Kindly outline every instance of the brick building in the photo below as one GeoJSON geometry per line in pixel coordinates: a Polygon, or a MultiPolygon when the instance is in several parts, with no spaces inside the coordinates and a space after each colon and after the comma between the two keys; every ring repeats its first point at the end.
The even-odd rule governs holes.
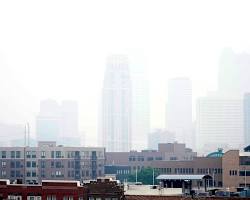
{"type": "Polygon", "coordinates": [[[57,146],[55,142],[39,142],[37,147],[0,147],[0,178],[5,179],[10,179],[11,182],[18,180],[23,183],[41,183],[41,181],[46,179],[53,180],[78,180],[95,179],[100,176],[104,176],[105,153],[105,149],[96,147],[71,147],[57,146]]]}
{"type": "Polygon", "coordinates": [[[36,185],[24,184],[10,184],[9,180],[0,179],[0,200],[4,199],[17,200],[100,200],[104,199],[115,200],[124,200],[124,191],[122,185],[118,185],[115,181],[111,181],[107,179],[97,179],[97,181],[92,181],[86,184],[80,184],[80,181],[73,181],[51,180],[43,180],[41,184],[36,185]]]}

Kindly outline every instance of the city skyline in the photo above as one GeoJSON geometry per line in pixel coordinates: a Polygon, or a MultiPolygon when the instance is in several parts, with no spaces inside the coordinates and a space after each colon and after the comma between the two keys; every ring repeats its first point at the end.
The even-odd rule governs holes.
{"type": "MultiPolygon", "coordinates": [[[[85,2],[77,1],[71,4],[65,1],[21,2],[15,0],[15,6],[9,2],[0,2],[0,89],[2,96],[0,103],[0,121],[7,124],[23,124],[30,123],[31,135],[35,135],[35,122],[34,115],[38,112],[40,100],[50,98],[59,101],[66,99],[72,99],[79,102],[79,130],[85,132],[87,143],[96,144],[97,139],[98,115],[98,107],[100,99],[106,57],[113,54],[124,54],[131,58],[131,69],[139,64],[147,69],[150,94],[150,123],[152,128],[165,128],[165,112],[167,80],[177,77],[189,77],[193,84],[193,112],[198,97],[206,95],[207,91],[217,90],[218,68],[220,57],[225,47],[231,47],[236,54],[243,52],[250,53],[250,48],[248,20],[250,16],[248,10],[249,2],[223,1],[218,2],[182,1],[170,2],[160,1],[156,3],[152,1],[120,2],[110,0],[103,2],[85,2]]],[[[196,117],[194,111],[193,121],[196,117]]]]}

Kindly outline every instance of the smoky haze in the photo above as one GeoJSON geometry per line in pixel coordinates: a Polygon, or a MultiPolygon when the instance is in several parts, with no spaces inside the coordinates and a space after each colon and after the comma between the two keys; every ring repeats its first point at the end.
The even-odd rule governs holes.
{"type": "MultiPolygon", "coordinates": [[[[196,118],[196,99],[207,94],[207,91],[217,90],[220,57],[225,47],[231,47],[235,53],[250,52],[249,1],[171,1],[119,1],[115,0],[99,1],[44,1],[0,1],[0,10],[0,122],[6,124],[15,124],[22,126],[29,121],[31,128],[31,136],[36,137],[36,118],[39,112],[40,101],[46,99],[53,99],[59,102],[66,100],[77,101],[79,106],[79,132],[85,132],[86,143],[96,145],[97,143],[101,97],[107,57],[114,54],[122,54],[128,56],[131,73],[143,68],[143,80],[147,80],[149,94],[150,120],[146,119],[151,128],[166,128],[166,116],[167,86],[168,80],[177,77],[188,77],[192,82],[193,122],[196,118]]],[[[137,73],[131,74],[131,78],[135,77],[137,73]]]]}

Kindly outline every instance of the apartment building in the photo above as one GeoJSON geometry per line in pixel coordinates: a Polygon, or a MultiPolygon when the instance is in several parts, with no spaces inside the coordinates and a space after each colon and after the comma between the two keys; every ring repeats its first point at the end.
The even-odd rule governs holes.
{"type": "Polygon", "coordinates": [[[0,178],[4,179],[8,178],[11,182],[16,181],[24,183],[41,183],[41,181],[46,179],[55,180],[78,180],[80,181],[88,179],[95,179],[100,176],[104,176],[105,152],[105,148],[95,147],[73,147],[57,146],[55,142],[39,142],[37,147],[0,147],[0,178]]]}

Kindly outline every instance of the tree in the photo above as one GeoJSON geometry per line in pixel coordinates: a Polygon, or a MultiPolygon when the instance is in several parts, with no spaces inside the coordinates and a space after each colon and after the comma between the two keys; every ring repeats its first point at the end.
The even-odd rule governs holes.
{"type": "MultiPolygon", "coordinates": [[[[155,178],[160,174],[158,170],[154,169],[154,173],[153,170],[153,168],[149,167],[145,168],[137,172],[137,182],[142,182],[142,184],[151,185],[153,184],[153,173],[154,175],[154,184],[158,183],[157,182],[157,180],[155,178]]],[[[136,172],[132,173],[134,174],[129,175],[128,180],[130,182],[136,182],[136,172]]]]}

